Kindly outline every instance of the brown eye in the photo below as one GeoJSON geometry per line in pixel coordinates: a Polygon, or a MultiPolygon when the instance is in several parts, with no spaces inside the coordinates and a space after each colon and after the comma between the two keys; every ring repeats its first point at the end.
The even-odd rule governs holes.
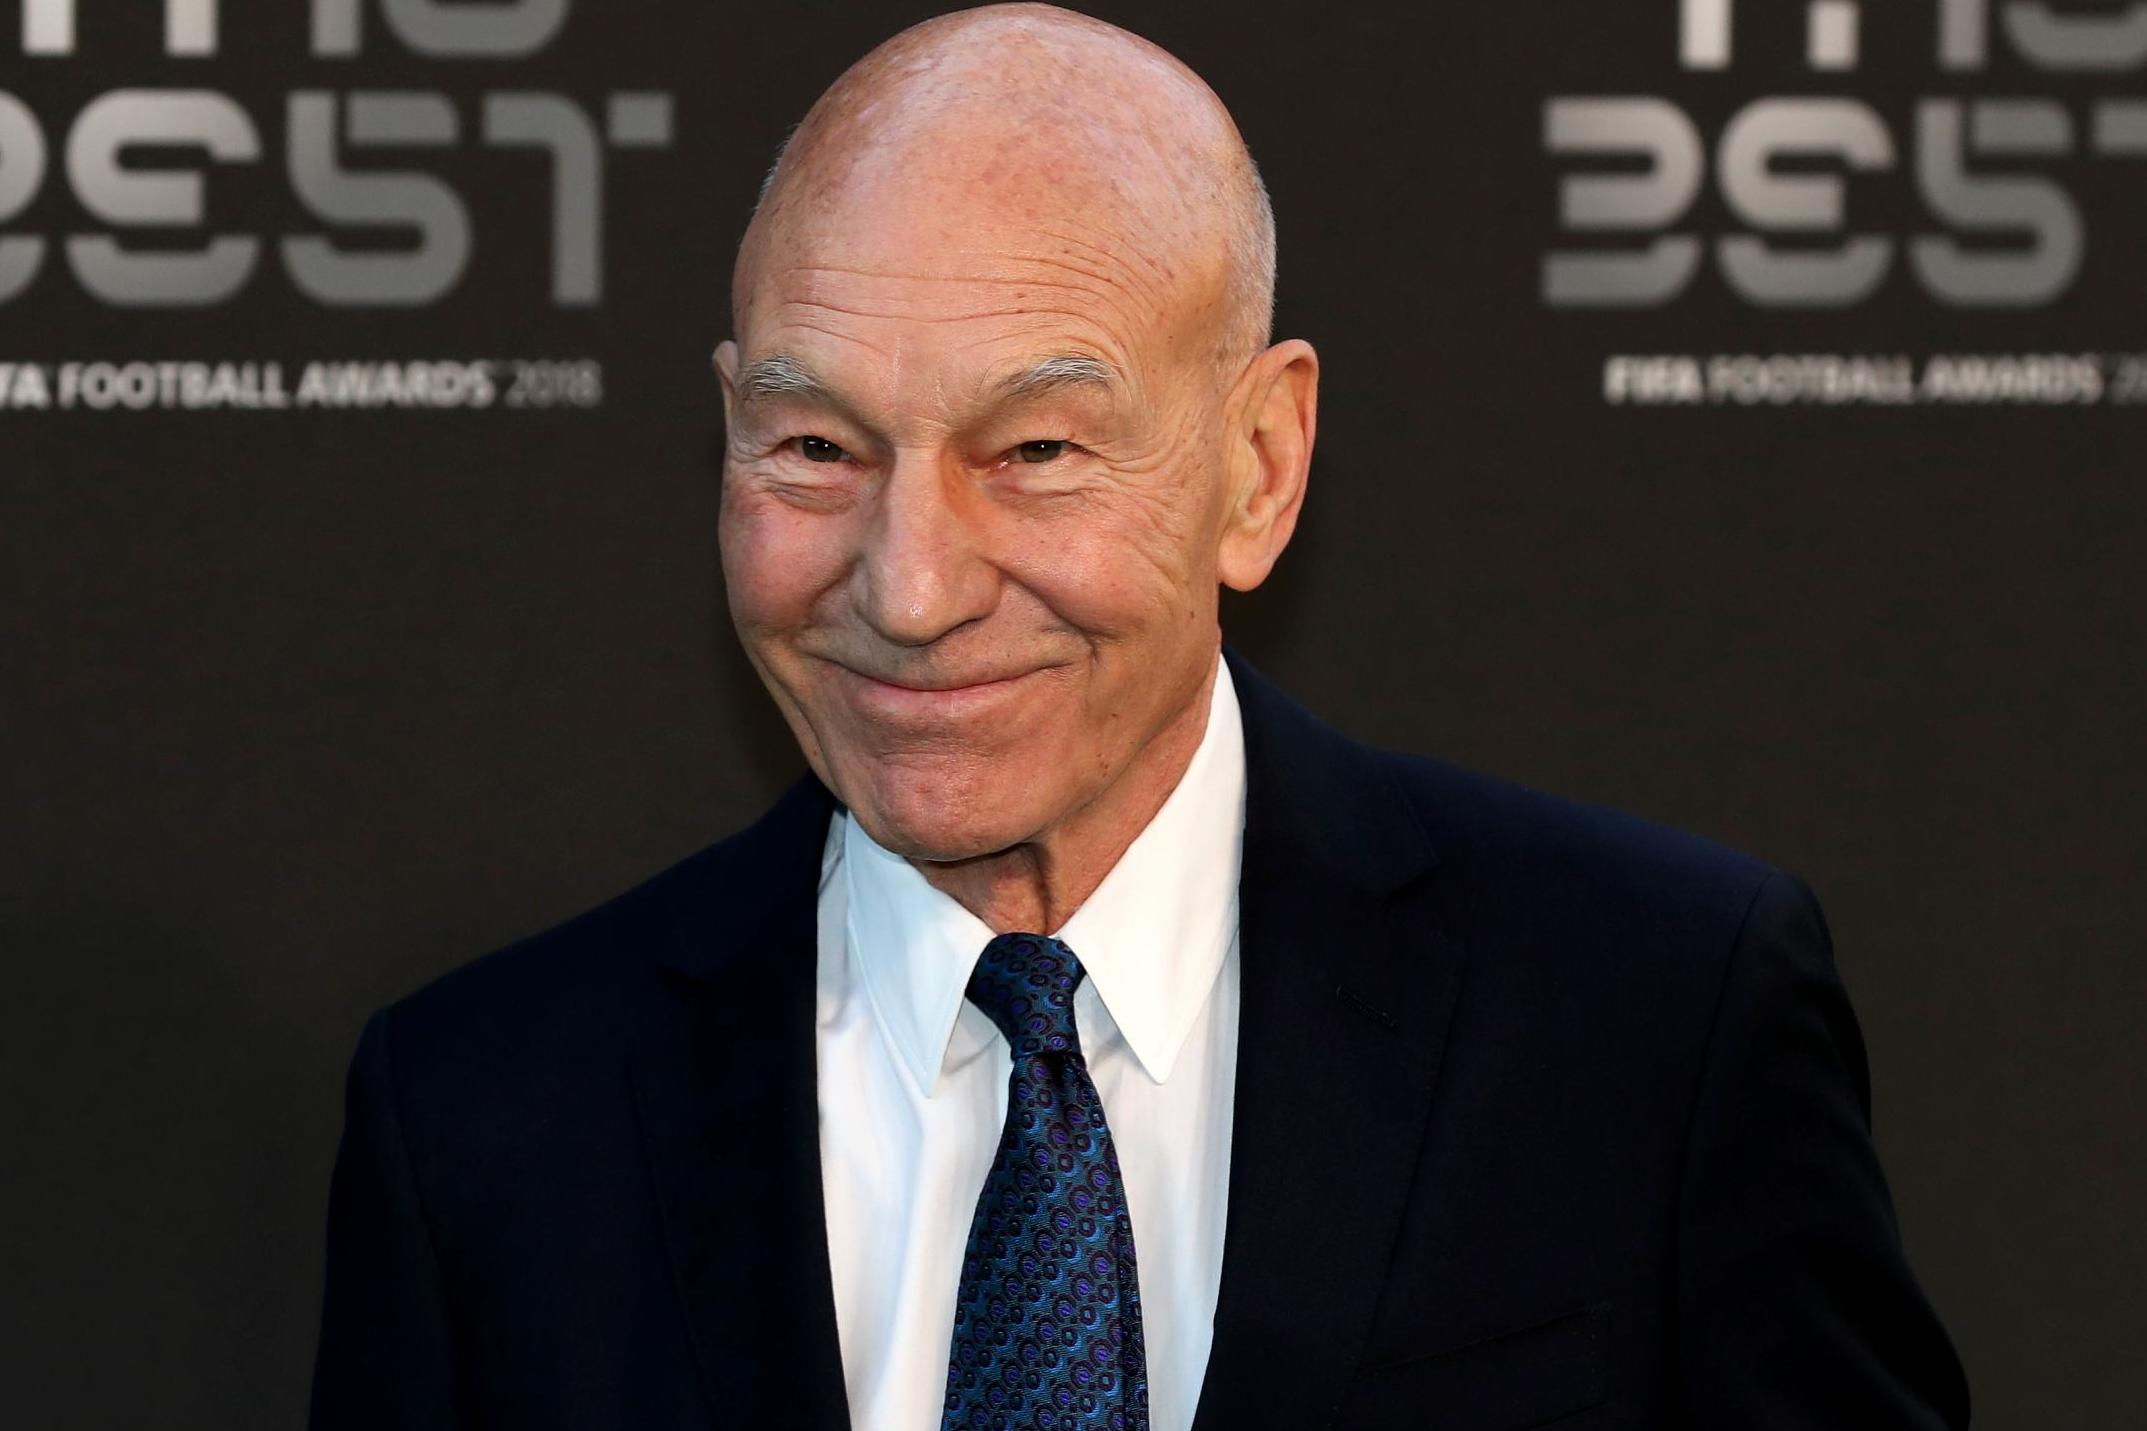
{"type": "Polygon", "coordinates": [[[1061,455],[1068,444],[1063,440],[1033,440],[1022,443],[1017,449],[1022,461],[1030,463],[1039,463],[1051,461],[1061,455]]]}
{"type": "Polygon", "coordinates": [[[798,439],[799,448],[802,454],[809,460],[817,462],[837,462],[847,455],[841,447],[826,439],[815,436],[805,436],[798,439]]]}

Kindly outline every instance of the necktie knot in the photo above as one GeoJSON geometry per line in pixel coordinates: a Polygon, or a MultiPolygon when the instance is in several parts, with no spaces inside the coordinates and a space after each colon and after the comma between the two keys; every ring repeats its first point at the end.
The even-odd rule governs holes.
{"type": "Polygon", "coordinates": [[[995,936],[982,952],[967,987],[967,998],[985,1012],[1007,1039],[1016,1058],[1047,1052],[1080,1052],[1072,999],[1084,972],[1072,950],[1061,941],[1044,935],[1017,932],[995,936]]]}

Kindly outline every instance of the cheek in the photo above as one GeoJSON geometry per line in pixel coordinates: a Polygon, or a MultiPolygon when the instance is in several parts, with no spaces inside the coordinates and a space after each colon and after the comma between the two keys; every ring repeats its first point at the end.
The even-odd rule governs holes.
{"type": "Polygon", "coordinates": [[[749,495],[727,500],[722,508],[719,545],[730,608],[741,630],[765,633],[798,626],[808,619],[820,594],[839,578],[844,564],[840,521],[828,515],[803,512],[780,501],[749,495]]]}
{"type": "Polygon", "coordinates": [[[1091,633],[1128,635],[1175,625],[1199,610],[1201,582],[1213,580],[1214,553],[1203,540],[1203,523],[1190,490],[1167,492],[1128,483],[1050,516],[1025,523],[1022,579],[1064,619],[1091,633]]]}

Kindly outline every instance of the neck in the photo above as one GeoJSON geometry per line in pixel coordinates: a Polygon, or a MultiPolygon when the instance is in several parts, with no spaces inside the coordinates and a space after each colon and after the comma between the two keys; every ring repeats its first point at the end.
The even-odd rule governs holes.
{"type": "Polygon", "coordinates": [[[1056,933],[1098,886],[1179,784],[1205,733],[1218,662],[1213,663],[1191,697],[1100,794],[1037,837],[990,854],[951,862],[910,861],[933,887],[950,896],[995,932],[1056,933]]]}

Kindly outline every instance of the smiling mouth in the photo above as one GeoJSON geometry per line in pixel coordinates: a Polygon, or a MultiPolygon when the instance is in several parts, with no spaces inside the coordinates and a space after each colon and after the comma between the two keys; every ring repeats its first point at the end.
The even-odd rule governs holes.
{"type": "Polygon", "coordinates": [[[1022,672],[1011,676],[989,677],[972,681],[946,682],[928,682],[893,681],[860,673],[864,679],[878,685],[919,694],[947,694],[1005,684],[1021,679],[1032,672],[1022,672]]]}
{"type": "Polygon", "coordinates": [[[956,682],[939,681],[928,677],[921,680],[896,681],[874,676],[837,664],[842,682],[850,688],[854,703],[872,713],[891,718],[941,717],[985,706],[1014,691],[1043,668],[956,682]]]}

